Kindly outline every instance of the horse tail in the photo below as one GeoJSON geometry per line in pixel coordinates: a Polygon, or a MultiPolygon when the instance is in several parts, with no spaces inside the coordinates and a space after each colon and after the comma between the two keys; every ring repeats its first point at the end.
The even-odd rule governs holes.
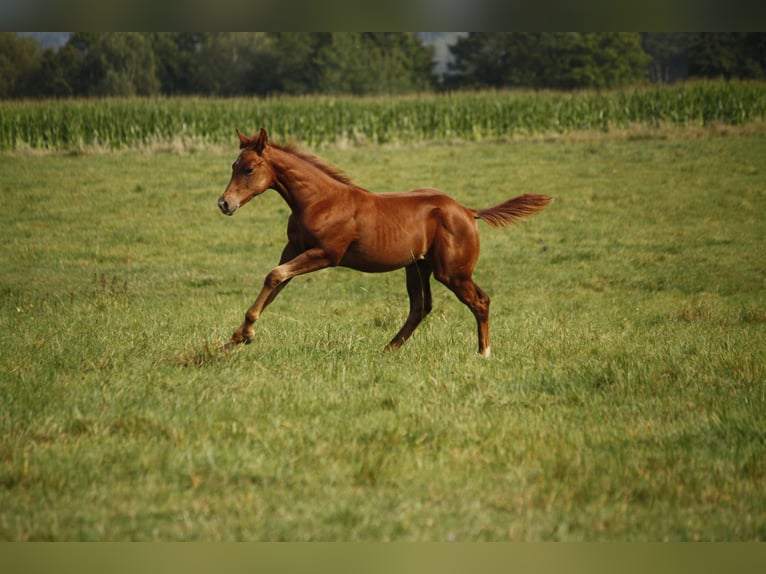
{"type": "Polygon", "coordinates": [[[473,210],[473,214],[476,219],[480,219],[495,227],[500,227],[512,224],[519,219],[541,211],[554,199],[548,196],[533,194],[524,194],[487,209],[473,210]]]}

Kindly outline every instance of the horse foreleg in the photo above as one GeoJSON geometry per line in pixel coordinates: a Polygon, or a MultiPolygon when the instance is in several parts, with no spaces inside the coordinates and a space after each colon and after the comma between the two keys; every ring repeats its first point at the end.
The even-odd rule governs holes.
{"type": "MultiPolygon", "coordinates": [[[[292,243],[288,243],[283,250],[278,264],[281,265],[295,258],[300,252],[292,243]]],[[[290,278],[280,284],[274,289],[265,303],[264,309],[269,306],[281,291],[290,282],[290,278]]]]}
{"type": "MultiPolygon", "coordinates": [[[[241,343],[250,344],[254,337],[254,325],[267,305],[273,301],[284,286],[295,276],[322,269],[331,265],[330,259],[326,257],[325,253],[322,249],[314,248],[299,254],[274,268],[266,277],[262,288],[258,296],[246,313],[244,321],[234,333],[231,340],[226,346],[228,348],[241,343]]],[[[283,258],[292,254],[289,244],[283,253],[283,258]]]]}
{"type": "Polygon", "coordinates": [[[420,323],[430,312],[432,308],[432,302],[430,286],[431,267],[426,261],[422,260],[412,263],[406,267],[406,281],[410,304],[409,314],[403,326],[384,349],[389,350],[397,349],[409,338],[420,323]]]}

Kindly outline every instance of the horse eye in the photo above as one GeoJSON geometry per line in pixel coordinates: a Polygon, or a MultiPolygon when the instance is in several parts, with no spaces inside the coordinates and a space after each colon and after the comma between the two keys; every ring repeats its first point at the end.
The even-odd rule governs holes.
{"type": "Polygon", "coordinates": [[[253,168],[251,167],[247,167],[244,169],[244,173],[248,175],[252,174],[253,172],[253,168]]]}

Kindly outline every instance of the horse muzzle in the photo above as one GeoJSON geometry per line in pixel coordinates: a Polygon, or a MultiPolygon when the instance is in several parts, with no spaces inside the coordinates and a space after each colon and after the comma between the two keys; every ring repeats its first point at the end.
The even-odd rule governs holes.
{"type": "Polygon", "coordinates": [[[239,207],[239,204],[235,202],[230,202],[221,197],[218,201],[218,206],[222,213],[226,215],[231,216],[236,212],[239,207]]]}

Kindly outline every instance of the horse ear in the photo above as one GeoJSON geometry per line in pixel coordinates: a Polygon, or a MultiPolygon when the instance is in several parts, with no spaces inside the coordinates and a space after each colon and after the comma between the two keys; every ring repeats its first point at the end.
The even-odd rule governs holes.
{"type": "Polygon", "coordinates": [[[268,143],[268,135],[265,129],[262,127],[258,135],[257,140],[254,141],[254,148],[257,153],[260,154],[264,151],[263,150],[268,143]]]}
{"type": "Polygon", "coordinates": [[[245,149],[243,148],[247,147],[250,142],[249,138],[243,134],[237,129],[236,132],[239,138],[240,142],[240,149],[245,149]]]}

